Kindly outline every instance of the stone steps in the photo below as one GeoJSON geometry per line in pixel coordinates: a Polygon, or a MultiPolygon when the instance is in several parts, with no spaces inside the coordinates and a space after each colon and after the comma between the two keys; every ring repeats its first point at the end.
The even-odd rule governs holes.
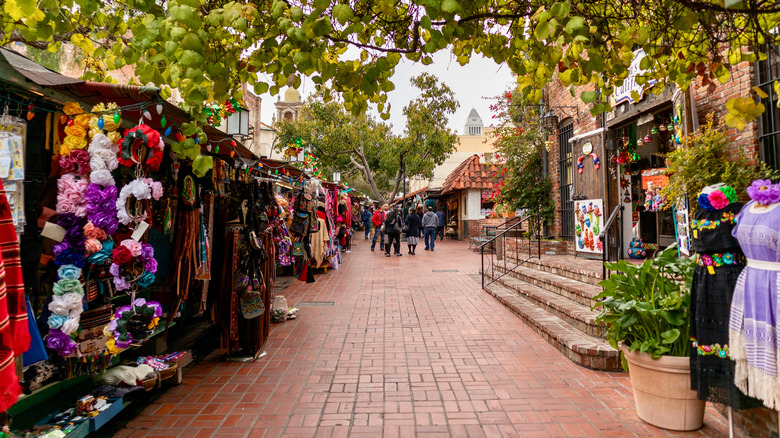
{"type": "MultiPolygon", "coordinates": [[[[520,256],[526,266],[532,267],[538,270],[592,285],[597,287],[602,278],[602,273],[578,268],[573,266],[567,266],[558,260],[551,260],[543,258],[540,260],[535,258],[527,259],[527,255],[521,253],[520,256]]],[[[506,250],[508,264],[516,265],[518,260],[517,252],[512,250],[506,250]]]]}
{"type": "MultiPolygon", "coordinates": [[[[507,263],[507,267],[510,272],[508,275],[527,283],[537,286],[585,306],[592,306],[594,297],[602,291],[602,287],[579,281],[556,274],[537,269],[535,264],[530,260],[512,269],[516,262],[507,263]]],[[[493,270],[502,274],[506,271],[502,265],[496,265],[493,270]]]]}
{"type": "Polygon", "coordinates": [[[568,358],[579,365],[595,370],[608,371],[621,371],[619,352],[613,348],[604,340],[589,335],[574,327],[563,319],[537,305],[535,301],[525,297],[515,289],[507,287],[500,280],[485,286],[485,290],[520,317],[525,323],[568,358]]]}
{"type": "MultiPolygon", "coordinates": [[[[521,280],[515,277],[513,272],[508,275],[502,276],[496,280],[505,287],[514,291],[544,310],[563,320],[568,324],[586,334],[596,337],[601,337],[604,331],[595,321],[598,311],[589,309],[591,305],[578,302],[538,285],[525,280],[521,280]]],[[[496,272],[497,277],[501,274],[496,272]]]]}

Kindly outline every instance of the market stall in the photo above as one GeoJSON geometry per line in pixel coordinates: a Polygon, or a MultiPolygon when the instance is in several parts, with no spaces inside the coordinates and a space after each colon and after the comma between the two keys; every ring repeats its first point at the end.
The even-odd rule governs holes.
{"type": "Polygon", "coordinates": [[[0,350],[19,367],[4,367],[0,383],[8,390],[1,406],[5,426],[38,437],[58,428],[71,437],[95,431],[141,393],[167,382],[181,383],[181,368],[193,358],[186,351],[167,351],[167,341],[185,334],[193,321],[210,321],[220,326],[225,359],[252,360],[261,356],[268,336],[277,260],[281,257],[286,228],[272,185],[259,180],[262,168],[244,145],[211,126],[204,126],[205,138],[186,137],[180,128],[188,119],[184,113],[161,99],[155,88],[83,82],[47,70],[13,52],[0,48],[0,68],[6,92],[1,99],[12,109],[0,122],[0,182],[7,186],[0,218],[0,246],[5,264],[8,298],[0,307],[12,315],[12,337],[0,331],[0,350]],[[177,155],[173,150],[183,143],[197,146],[213,167],[177,155]],[[21,263],[19,256],[17,236],[21,236],[21,263]],[[26,306],[22,287],[30,302],[26,306]]]}

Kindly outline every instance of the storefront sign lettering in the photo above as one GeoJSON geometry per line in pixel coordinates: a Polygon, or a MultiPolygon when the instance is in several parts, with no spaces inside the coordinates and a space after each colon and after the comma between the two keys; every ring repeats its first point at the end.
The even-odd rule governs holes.
{"type": "Polygon", "coordinates": [[[623,102],[627,102],[633,104],[637,102],[642,99],[645,87],[650,88],[658,82],[654,79],[649,81],[645,86],[641,85],[636,82],[636,76],[646,72],[639,67],[642,60],[646,55],[643,49],[639,49],[635,53],[629,69],[629,74],[620,87],[616,87],[610,99],[610,103],[614,107],[623,102]],[[634,90],[640,95],[637,101],[630,96],[634,90]]]}

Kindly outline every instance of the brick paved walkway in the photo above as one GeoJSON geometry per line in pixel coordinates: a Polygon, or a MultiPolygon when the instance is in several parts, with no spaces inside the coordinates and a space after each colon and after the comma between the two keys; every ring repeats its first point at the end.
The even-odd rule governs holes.
{"type": "Polygon", "coordinates": [[[387,258],[360,239],[340,269],[319,277],[314,286],[295,281],[283,294],[291,305],[304,301],[334,301],[335,306],[300,307],[299,318],[273,327],[267,351],[268,356],[253,363],[224,363],[211,356],[188,373],[182,385],[168,390],[116,437],[342,437],[576,437],[727,436],[724,419],[709,407],[703,429],[692,433],[672,433],[646,425],[635,414],[628,374],[595,372],[573,365],[489,295],[478,284],[479,257],[460,242],[444,241],[431,254],[418,247],[418,255],[387,258]]]}

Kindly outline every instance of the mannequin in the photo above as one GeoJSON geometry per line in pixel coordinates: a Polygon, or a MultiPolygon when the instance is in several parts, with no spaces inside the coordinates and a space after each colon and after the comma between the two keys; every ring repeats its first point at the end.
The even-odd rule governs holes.
{"type": "Polygon", "coordinates": [[[733,292],[739,276],[744,267],[744,259],[738,242],[732,235],[736,216],[742,207],[741,203],[736,202],[736,191],[722,183],[704,188],[698,199],[698,207],[695,211],[691,223],[691,249],[696,251],[696,265],[692,285],[690,334],[691,338],[690,360],[691,370],[691,388],[696,390],[699,399],[723,404],[730,408],[742,409],[757,406],[757,402],[744,396],[734,383],[735,363],[729,359],[729,331],[726,323],[731,306],[733,292]]]}
{"type": "Polygon", "coordinates": [[[780,408],[780,382],[778,378],[778,352],[777,333],[780,310],[777,296],[780,279],[780,207],[780,184],[773,184],[768,180],[757,180],[747,189],[751,200],[739,213],[733,235],[738,240],[747,259],[746,267],[739,277],[734,293],[729,324],[729,341],[731,349],[731,356],[735,361],[735,384],[745,393],[760,400],[768,407],[776,410],[780,408]]]}

